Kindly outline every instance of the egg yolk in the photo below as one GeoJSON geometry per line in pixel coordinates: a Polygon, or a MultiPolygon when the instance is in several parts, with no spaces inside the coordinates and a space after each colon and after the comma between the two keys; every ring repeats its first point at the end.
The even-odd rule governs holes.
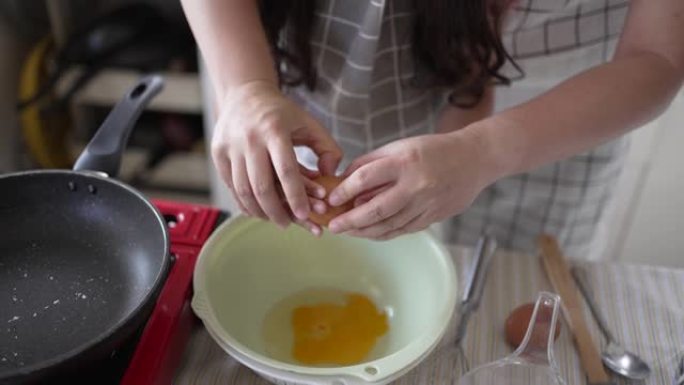
{"type": "MultiPolygon", "coordinates": [[[[333,207],[327,204],[327,210],[325,213],[321,214],[311,211],[309,218],[311,221],[321,226],[327,226],[330,221],[337,216],[346,212],[353,208],[353,200],[350,201],[340,206],[333,207]]],[[[324,187],[326,191],[326,195],[324,199],[327,199],[330,193],[336,187],[341,183],[343,179],[339,177],[327,175],[325,175],[312,180],[324,187]]]]}
{"type": "Polygon", "coordinates": [[[373,348],[378,338],[386,333],[389,328],[386,313],[377,310],[372,301],[362,294],[348,294],[346,304],[342,305],[330,303],[323,303],[295,308],[292,314],[292,323],[294,338],[293,355],[296,360],[304,364],[315,365],[328,364],[349,365],[361,362],[373,348]]]}

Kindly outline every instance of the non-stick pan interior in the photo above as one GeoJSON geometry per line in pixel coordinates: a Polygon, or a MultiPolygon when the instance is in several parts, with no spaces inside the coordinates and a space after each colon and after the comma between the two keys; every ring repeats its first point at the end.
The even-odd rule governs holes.
{"type": "Polygon", "coordinates": [[[143,198],[120,183],[100,177],[65,171],[47,171],[0,177],[0,379],[5,373],[44,366],[52,361],[64,359],[105,337],[126,321],[149,297],[161,280],[167,263],[167,240],[161,219],[143,198]]]}

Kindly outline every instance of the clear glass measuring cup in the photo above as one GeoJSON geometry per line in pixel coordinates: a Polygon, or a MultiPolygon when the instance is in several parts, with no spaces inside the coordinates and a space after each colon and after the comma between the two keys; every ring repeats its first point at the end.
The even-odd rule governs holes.
{"type": "Polygon", "coordinates": [[[560,374],[554,355],[553,345],[554,341],[554,333],[558,320],[559,314],[560,296],[547,292],[540,292],[538,296],[526,334],[520,346],[510,355],[502,359],[478,367],[465,374],[457,384],[462,385],[566,385],[560,374]]]}

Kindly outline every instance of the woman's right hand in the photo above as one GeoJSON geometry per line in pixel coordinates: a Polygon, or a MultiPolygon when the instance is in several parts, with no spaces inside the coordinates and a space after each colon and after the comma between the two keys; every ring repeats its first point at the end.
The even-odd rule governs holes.
{"type": "Polygon", "coordinates": [[[293,221],[290,211],[298,221],[315,233],[319,233],[307,219],[313,202],[309,196],[322,198],[320,187],[308,179],[312,174],[302,170],[295,157],[294,146],[298,145],[310,147],[319,156],[318,167],[321,174],[333,174],[342,156],[342,151],[325,129],[305,111],[283,95],[276,85],[267,81],[253,81],[234,88],[228,92],[220,107],[220,115],[215,127],[212,143],[212,156],[217,169],[244,212],[249,215],[271,220],[283,228],[293,221]],[[283,205],[279,192],[281,188],[287,204],[283,205]]]}

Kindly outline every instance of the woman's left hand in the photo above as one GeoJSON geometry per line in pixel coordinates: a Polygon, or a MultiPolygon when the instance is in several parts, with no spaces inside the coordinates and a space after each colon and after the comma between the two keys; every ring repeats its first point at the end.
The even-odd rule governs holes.
{"type": "Polygon", "coordinates": [[[396,141],[356,159],[344,173],[345,179],[330,195],[328,203],[334,207],[355,198],[355,208],[335,218],[329,225],[330,232],[381,240],[390,239],[403,234],[421,230],[436,222],[460,213],[470,205],[481,190],[497,178],[497,170],[482,139],[469,128],[446,134],[433,134],[396,141]]]}

